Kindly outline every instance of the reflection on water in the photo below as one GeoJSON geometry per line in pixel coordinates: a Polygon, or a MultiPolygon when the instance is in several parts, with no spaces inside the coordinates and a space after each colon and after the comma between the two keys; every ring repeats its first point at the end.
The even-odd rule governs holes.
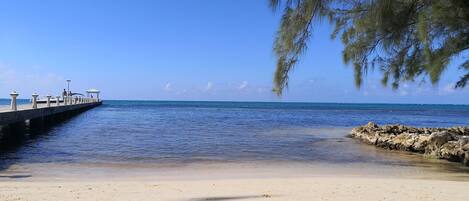
{"type": "MultiPolygon", "coordinates": [[[[49,134],[53,131],[55,127],[59,127],[64,125],[72,118],[79,114],[73,115],[65,115],[57,118],[45,120],[37,123],[36,124],[32,124],[28,121],[19,124],[2,126],[0,128],[0,158],[2,159],[0,162],[0,170],[7,169],[11,165],[16,163],[19,158],[16,154],[21,152],[23,149],[33,145],[35,143],[40,143],[40,141],[47,138],[49,134]]],[[[13,178],[23,178],[24,174],[20,176],[13,176],[13,178]]]]}
{"type": "Polygon", "coordinates": [[[126,166],[138,166],[169,164],[176,166],[185,166],[189,164],[236,163],[330,164],[335,166],[390,167],[419,167],[414,171],[438,171],[468,173],[468,169],[458,164],[424,159],[421,155],[378,149],[345,137],[353,126],[365,124],[369,121],[376,121],[380,123],[404,123],[415,126],[440,126],[463,125],[469,121],[469,106],[442,105],[438,106],[418,105],[342,104],[272,103],[185,102],[130,101],[107,101],[104,105],[76,116],[64,122],[40,129],[26,129],[24,135],[15,143],[8,142],[1,144],[0,159],[4,168],[27,166],[38,164],[45,165],[64,164],[87,164],[126,166]]]}

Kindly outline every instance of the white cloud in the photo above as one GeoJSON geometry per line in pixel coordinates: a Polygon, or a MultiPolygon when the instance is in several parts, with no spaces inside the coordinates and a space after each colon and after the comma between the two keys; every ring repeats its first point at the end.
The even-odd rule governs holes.
{"type": "Polygon", "coordinates": [[[259,94],[263,92],[263,89],[262,88],[258,88],[257,91],[259,94]]]}
{"type": "Polygon", "coordinates": [[[407,83],[405,83],[401,85],[400,86],[398,91],[400,96],[405,96],[409,95],[409,90],[412,91],[414,91],[410,88],[412,87],[407,83]]]}
{"type": "Polygon", "coordinates": [[[425,92],[426,91],[428,91],[428,89],[423,87],[424,86],[421,86],[419,85],[416,90],[416,91],[417,94],[421,94],[425,92]]]}
{"type": "Polygon", "coordinates": [[[400,95],[403,96],[407,96],[409,93],[405,90],[400,90],[400,95]]]}
{"type": "Polygon", "coordinates": [[[49,70],[45,67],[37,65],[29,67],[28,70],[21,70],[21,68],[17,68],[0,62],[0,97],[3,97],[10,92],[14,90],[20,93],[20,96],[23,98],[32,92],[36,92],[40,94],[53,94],[60,93],[58,89],[64,86],[65,81],[64,77],[50,72],[46,72],[49,70]]]}
{"type": "Polygon", "coordinates": [[[171,91],[171,86],[173,85],[169,82],[165,84],[167,85],[164,86],[164,90],[167,91],[171,91]]]}
{"type": "Polygon", "coordinates": [[[446,95],[451,94],[457,91],[454,88],[454,84],[450,83],[446,85],[442,88],[441,87],[438,93],[440,95],[446,95]]]}
{"type": "Polygon", "coordinates": [[[210,91],[213,87],[213,83],[209,81],[204,89],[204,91],[210,91]]]}
{"type": "Polygon", "coordinates": [[[247,81],[243,81],[239,87],[238,88],[238,89],[242,90],[246,88],[248,86],[248,82],[247,81]]]}

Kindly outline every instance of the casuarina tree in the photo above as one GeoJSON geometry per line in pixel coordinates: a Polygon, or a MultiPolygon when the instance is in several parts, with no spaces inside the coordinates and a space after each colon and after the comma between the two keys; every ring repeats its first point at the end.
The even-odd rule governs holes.
{"type": "Polygon", "coordinates": [[[277,58],[276,70],[274,78],[274,91],[280,96],[288,84],[289,74],[307,49],[309,39],[311,39],[314,28],[322,21],[330,22],[334,27],[331,35],[332,39],[340,38],[344,46],[342,56],[345,63],[353,66],[356,87],[360,87],[364,76],[368,72],[375,69],[382,73],[382,85],[389,85],[396,90],[402,82],[421,80],[429,81],[433,84],[438,83],[441,75],[457,57],[462,58],[457,65],[462,73],[454,87],[459,88],[464,88],[469,80],[469,61],[468,57],[469,43],[469,0],[283,0],[269,0],[271,7],[275,10],[279,10],[283,13],[274,46],[274,51],[277,58]]]}

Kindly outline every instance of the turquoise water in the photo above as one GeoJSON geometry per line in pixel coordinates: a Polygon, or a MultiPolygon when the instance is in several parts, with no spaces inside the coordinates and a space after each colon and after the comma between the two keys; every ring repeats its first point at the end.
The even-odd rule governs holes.
{"type": "MultiPolygon", "coordinates": [[[[30,104],[30,100],[28,99],[17,99],[17,104],[30,104]]],[[[9,99],[0,99],[0,105],[10,105],[11,100],[9,99]]]]}
{"type": "MultiPolygon", "coordinates": [[[[346,137],[352,127],[362,125],[372,121],[382,124],[393,124],[398,123],[421,127],[445,127],[461,125],[469,125],[469,105],[419,105],[397,104],[344,104],[322,103],[271,103],[249,102],[188,102],[166,101],[105,101],[103,105],[76,116],[66,121],[40,131],[28,131],[18,145],[2,148],[0,159],[4,164],[27,163],[187,163],[205,161],[288,161],[309,162],[403,164],[410,162],[399,158],[389,157],[385,154],[346,137]]],[[[9,100],[2,100],[4,104],[9,104],[9,100]]]]}

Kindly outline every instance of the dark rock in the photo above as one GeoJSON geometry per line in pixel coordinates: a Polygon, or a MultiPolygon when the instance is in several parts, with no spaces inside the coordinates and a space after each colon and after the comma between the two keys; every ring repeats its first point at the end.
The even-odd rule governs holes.
{"type": "Polygon", "coordinates": [[[430,135],[426,134],[419,134],[421,135],[417,135],[416,139],[417,138],[412,146],[413,151],[421,153],[423,153],[425,152],[425,148],[427,147],[429,143],[430,135]]]}
{"type": "Polygon", "coordinates": [[[452,135],[451,135],[447,132],[434,132],[436,133],[432,133],[429,138],[430,144],[437,147],[441,147],[444,144],[453,139],[452,135]]]}
{"type": "Polygon", "coordinates": [[[469,149],[469,136],[463,136],[459,138],[458,141],[459,144],[463,150],[468,151],[469,149]]]}
{"type": "Polygon", "coordinates": [[[465,166],[469,166],[469,151],[465,151],[465,155],[463,163],[465,166]]]}
{"type": "Polygon", "coordinates": [[[358,139],[366,143],[387,149],[407,151],[422,153],[431,158],[445,159],[450,161],[461,162],[469,167],[469,127],[436,128],[421,128],[409,127],[401,125],[390,125],[380,126],[370,121],[367,125],[352,129],[350,137],[358,139]]]}

